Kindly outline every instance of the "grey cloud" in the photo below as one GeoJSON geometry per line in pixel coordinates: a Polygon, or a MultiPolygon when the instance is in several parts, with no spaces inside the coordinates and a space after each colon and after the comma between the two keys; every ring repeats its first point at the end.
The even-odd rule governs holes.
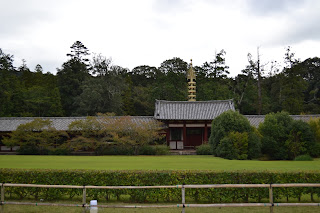
{"type": "Polygon", "coordinates": [[[54,19],[54,14],[52,10],[52,3],[45,1],[41,1],[33,0],[29,1],[9,0],[11,1],[0,0],[1,8],[0,19],[2,20],[0,24],[0,37],[3,37],[22,34],[27,31],[32,31],[38,24],[46,22],[54,19]]]}
{"type": "Polygon", "coordinates": [[[318,16],[311,17],[305,21],[300,20],[296,20],[292,22],[288,25],[288,29],[284,31],[283,35],[280,36],[278,40],[279,43],[283,43],[286,41],[292,43],[299,43],[299,42],[311,40],[316,41],[320,41],[320,27],[318,23],[319,18],[320,20],[320,15],[316,15],[318,16]]]}
{"type": "Polygon", "coordinates": [[[306,0],[247,0],[247,5],[249,12],[253,13],[255,15],[261,16],[272,15],[278,13],[285,13],[291,10],[291,9],[295,9],[298,8],[306,2],[306,0]]]}
{"type": "Polygon", "coordinates": [[[153,10],[160,13],[167,13],[176,12],[180,11],[187,10],[192,6],[192,0],[155,0],[153,4],[153,10]]]}
{"type": "Polygon", "coordinates": [[[274,39],[275,44],[280,44],[289,43],[293,44],[302,42],[303,41],[313,40],[314,41],[320,41],[320,27],[319,23],[320,17],[320,13],[318,12],[320,9],[320,1],[312,1],[307,4],[303,6],[305,7],[300,7],[298,12],[287,13],[285,17],[287,24],[288,25],[284,26],[282,32],[278,32],[278,35],[276,39],[274,39]]]}

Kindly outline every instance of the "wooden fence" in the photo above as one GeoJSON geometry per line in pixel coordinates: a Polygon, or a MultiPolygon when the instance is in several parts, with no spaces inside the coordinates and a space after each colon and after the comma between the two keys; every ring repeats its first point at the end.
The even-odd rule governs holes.
{"type": "Polygon", "coordinates": [[[320,187],[320,183],[298,183],[276,184],[222,184],[200,185],[180,185],[158,186],[88,186],[66,185],[51,185],[29,184],[0,183],[1,189],[1,200],[0,205],[8,204],[25,205],[52,206],[70,206],[91,207],[87,204],[86,195],[86,189],[155,189],[172,188],[181,189],[182,195],[181,200],[181,204],[171,205],[97,205],[97,207],[112,208],[175,208],[173,207],[183,208],[182,212],[184,212],[185,208],[192,207],[270,207],[270,212],[273,212],[273,206],[319,206],[320,208],[320,203],[274,203],[273,196],[273,188],[300,187],[320,187]],[[193,188],[197,189],[206,188],[269,188],[269,203],[225,203],[203,204],[187,204],[185,198],[185,190],[189,188],[189,189],[193,188]],[[45,188],[51,188],[82,189],[82,204],[69,204],[49,203],[13,202],[5,202],[5,187],[22,187],[45,188]]]}

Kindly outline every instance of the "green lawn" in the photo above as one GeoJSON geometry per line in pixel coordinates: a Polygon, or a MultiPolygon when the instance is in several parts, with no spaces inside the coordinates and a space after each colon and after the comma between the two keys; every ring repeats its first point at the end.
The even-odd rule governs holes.
{"type": "MultiPolygon", "coordinates": [[[[90,213],[90,209],[84,209],[81,207],[60,207],[52,206],[54,207],[38,206],[31,206],[9,205],[0,206],[0,212],[11,213],[40,213],[44,212],[49,213],[65,212],[74,213],[90,213]]],[[[187,213],[209,213],[213,212],[226,213],[240,213],[244,212],[249,213],[269,213],[270,211],[269,207],[237,207],[239,208],[231,207],[226,207],[222,208],[186,208],[185,211],[187,213]]],[[[180,208],[149,208],[139,209],[131,208],[133,209],[117,208],[98,208],[97,212],[102,213],[106,213],[110,212],[117,213],[170,213],[181,213],[182,209],[180,208]]],[[[274,213],[312,213],[319,212],[319,207],[274,207],[274,213]]]]}
{"type": "Polygon", "coordinates": [[[210,156],[32,156],[10,155],[0,155],[0,168],[43,169],[83,169],[106,170],[203,170],[230,171],[234,170],[263,171],[301,171],[320,170],[320,158],[313,161],[274,161],[238,160],[227,160],[210,156]]]}

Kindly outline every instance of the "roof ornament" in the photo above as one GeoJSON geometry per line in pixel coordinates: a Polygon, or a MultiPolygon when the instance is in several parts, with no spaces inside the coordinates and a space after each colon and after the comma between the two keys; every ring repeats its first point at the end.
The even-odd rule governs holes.
{"type": "Polygon", "coordinates": [[[190,67],[188,71],[187,72],[188,89],[188,101],[196,101],[196,77],[195,72],[192,66],[192,59],[190,59],[190,67]]]}

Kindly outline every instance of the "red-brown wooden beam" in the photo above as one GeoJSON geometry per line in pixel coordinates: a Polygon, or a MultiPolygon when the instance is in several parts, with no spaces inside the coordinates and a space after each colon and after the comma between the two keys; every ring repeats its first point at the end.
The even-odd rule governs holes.
{"type": "Polygon", "coordinates": [[[171,145],[170,144],[170,129],[168,128],[164,131],[166,132],[166,136],[167,146],[171,145]]]}
{"type": "Polygon", "coordinates": [[[183,125],[183,143],[185,147],[186,145],[187,134],[186,131],[186,123],[184,120],[183,125]]]}
{"type": "Polygon", "coordinates": [[[207,121],[205,121],[204,134],[204,141],[208,142],[208,132],[207,121]]]}

